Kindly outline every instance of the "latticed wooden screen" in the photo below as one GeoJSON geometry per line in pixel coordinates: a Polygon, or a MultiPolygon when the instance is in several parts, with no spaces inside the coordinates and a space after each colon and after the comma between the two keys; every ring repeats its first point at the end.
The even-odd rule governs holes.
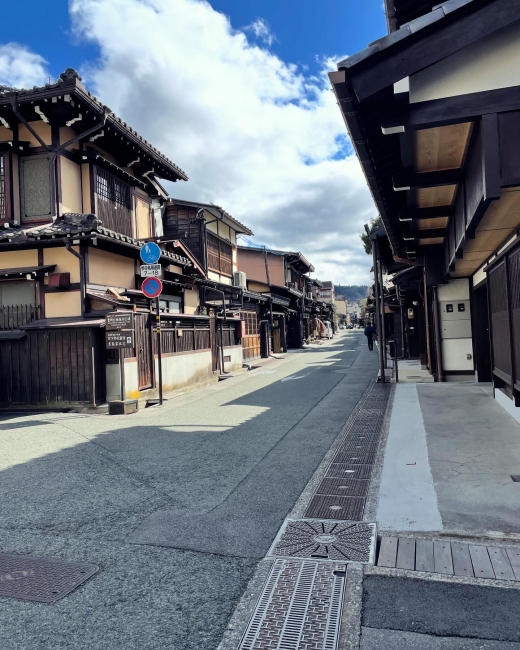
{"type": "Polygon", "coordinates": [[[207,233],[208,269],[225,275],[232,276],[232,247],[211,234],[207,233]]]}
{"type": "Polygon", "coordinates": [[[511,318],[513,354],[515,386],[520,390],[520,249],[518,249],[510,255],[508,262],[509,290],[510,300],[511,318]]]}
{"type": "Polygon", "coordinates": [[[95,180],[96,215],[101,221],[103,226],[116,232],[130,236],[133,236],[132,220],[133,220],[132,203],[132,194],[130,186],[105,170],[94,166],[95,180]]]}
{"type": "Polygon", "coordinates": [[[7,215],[6,214],[6,202],[5,171],[4,156],[0,153],[0,220],[5,219],[7,215]]]}
{"type": "Polygon", "coordinates": [[[489,292],[490,300],[490,314],[492,329],[492,343],[494,367],[493,370],[503,381],[511,382],[511,361],[509,316],[506,277],[506,261],[504,260],[488,273],[489,292]]]}

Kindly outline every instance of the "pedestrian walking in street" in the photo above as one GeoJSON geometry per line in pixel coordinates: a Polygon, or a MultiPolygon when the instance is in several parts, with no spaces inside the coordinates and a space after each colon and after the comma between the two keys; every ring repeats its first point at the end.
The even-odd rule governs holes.
{"type": "Polygon", "coordinates": [[[368,346],[368,350],[373,350],[373,339],[375,335],[376,331],[372,324],[370,324],[365,327],[364,333],[367,338],[368,346]]]}

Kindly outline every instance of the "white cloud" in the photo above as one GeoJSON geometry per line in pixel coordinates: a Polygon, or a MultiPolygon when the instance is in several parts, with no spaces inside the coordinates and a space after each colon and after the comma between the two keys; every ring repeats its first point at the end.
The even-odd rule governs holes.
{"type": "Polygon", "coordinates": [[[276,40],[269,27],[267,23],[262,18],[258,18],[249,25],[245,30],[252,32],[256,38],[262,41],[269,47],[273,44],[272,43],[276,40]]]}
{"type": "Polygon", "coordinates": [[[345,129],[324,69],[335,69],[331,60],[325,64],[321,76],[307,77],[295,66],[282,61],[267,50],[251,42],[244,31],[234,30],[228,19],[202,0],[71,0],[71,13],[76,31],[99,46],[101,54],[98,64],[81,72],[98,97],[187,172],[191,181],[169,187],[173,196],[217,203],[254,230],[256,242],[274,247],[300,250],[315,264],[318,277],[344,283],[367,282],[370,261],[361,248],[359,234],[375,210],[357,160],[352,156],[344,158],[345,129]]]}
{"type": "Polygon", "coordinates": [[[4,85],[17,88],[31,88],[36,85],[41,85],[46,83],[49,75],[45,67],[46,61],[39,55],[30,51],[27,47],[15,42],[0,45],[0,85],[4,85]]]}

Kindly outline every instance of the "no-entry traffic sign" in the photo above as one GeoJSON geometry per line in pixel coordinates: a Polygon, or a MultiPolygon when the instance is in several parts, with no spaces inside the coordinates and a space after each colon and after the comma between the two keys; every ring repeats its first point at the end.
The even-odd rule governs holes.
{"type": "Polygon", "coordinates": [[[142,281],[141,289],[146,297],[151,299],[156,297],[160,295],[163,289],[162,283],[160,279],[155,277],[149,277],[142,281]]]}

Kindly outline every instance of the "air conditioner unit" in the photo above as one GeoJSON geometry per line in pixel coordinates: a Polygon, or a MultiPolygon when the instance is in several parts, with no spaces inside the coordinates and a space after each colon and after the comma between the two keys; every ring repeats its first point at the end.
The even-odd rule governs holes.
{"type": "Polygon", "coordinates": [[[240,271],[238,272],[234,272],[233,277],[233,286],[240,287],[243,289],[247,289],[247,282],[246,275],[244,272],[240,271]]]}

